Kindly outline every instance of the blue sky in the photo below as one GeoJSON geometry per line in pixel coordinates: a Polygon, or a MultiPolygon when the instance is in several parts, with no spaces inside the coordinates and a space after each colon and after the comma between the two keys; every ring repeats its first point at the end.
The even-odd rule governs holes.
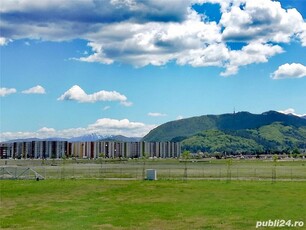
{"type": "Polygon", "coordinates": [[[234,0],[205,0],[139,1],[135,0],[85,1],[37,1],[31,0],[14,2],[6,0],[0,2],[1,21],[0,26],[0,60],[1,140],[32,137],[69,137],[93,133],[108,135],[120,134],[128,136],[142,136],[158,125],[168,121],[200,115],[230,113],[234,110],[258,113],[273,110],[300,115],[306,114],[306,1],[234,0]]]}

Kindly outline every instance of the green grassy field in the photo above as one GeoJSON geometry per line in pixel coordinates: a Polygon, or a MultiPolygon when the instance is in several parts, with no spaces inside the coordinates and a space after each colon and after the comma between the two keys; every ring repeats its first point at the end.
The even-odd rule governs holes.
{"type": "MultiPolygon", "coordinates": [[[[280,219],[296,221],[303,221],[306,225],[306,182],[284,182],[280,181],[273,183],[266,181],[191,181],[172,180],[152,181],[125,181],[119,180],[115,181],[99,180],[67,180],[46,180],[42,181],[24,180],[6,180],[0,181],[1,189],[1,228],[6,229],[255,229],[256,221],[260,221],[280,219]]],[[[280,228],[284,229],[304,229],[302,228],[280,228]]]]}

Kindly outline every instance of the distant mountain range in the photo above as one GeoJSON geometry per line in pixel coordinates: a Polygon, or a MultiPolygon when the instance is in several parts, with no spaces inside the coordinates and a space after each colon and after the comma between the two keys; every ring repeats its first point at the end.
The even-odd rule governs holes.
{"type": "Polygon", "coordinates": [[[8,141],[6,142],[21,142],[40,141],[59,141],[78,142],[82,142],[97,141],[101,140],[102,141],[114,141],[131,142],[138,141],[142,139],[139,137],[126,137],[122,135],[111,135],[105,136],[107,135],[101,135],[94,133],[90,134],[89,134],[77,137],[67,138],[63,138],[55,137],[42,139],[36,138],[17,139],[8,141]]]}
{"type": "Polygon", "coordinates": [[[159,126],[148,133],[143,139],[145,141],[181,141],[183,148],[194,152],[198,151],[209,152],[255,152],[278,151],[283,151],[295,148],[299,148],[306,149],[306,121],[305,117],[300,117],[289,114],[288,115],[274,111],[270,111],[260,114],[252,114],[248,112],[240,112],[231,114],[213,115],[207,115],[179,120],[169,122],[159,126]]]}

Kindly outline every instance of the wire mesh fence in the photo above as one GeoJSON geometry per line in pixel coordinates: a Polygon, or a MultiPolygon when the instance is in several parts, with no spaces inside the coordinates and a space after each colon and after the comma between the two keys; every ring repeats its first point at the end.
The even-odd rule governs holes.
{"type": "Polygon", "coordinates": [[[138,160],[77,160],[70,159],[66,160],[12,160],[0,161],[0,179],[93,179],[105,179],[128,180],[141,180],[145,178],[145,169],[155,169],[157,172],[157,178],[167,180],[178,180],[182,179],[197,180],[256,180],[270,180],[274,181],[281,180],[306,180],[306,160],[278,162],[277,166],[270,161],[235,161],[230,166],[224,161],[217,160],[195,161],[188,161],[186,165],[182,162],[176,159],[170,160],[152,160],[148,161],[138,160]]]}

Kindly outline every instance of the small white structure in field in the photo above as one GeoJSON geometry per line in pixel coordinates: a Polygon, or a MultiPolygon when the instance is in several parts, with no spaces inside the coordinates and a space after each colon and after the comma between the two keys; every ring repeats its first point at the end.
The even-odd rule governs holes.
{"type": "Polygon", "coordinates": [[[149,180],[157,180],[157,174],[155,169],[147,169],[146,172],[146,179],[149,180]]]}

